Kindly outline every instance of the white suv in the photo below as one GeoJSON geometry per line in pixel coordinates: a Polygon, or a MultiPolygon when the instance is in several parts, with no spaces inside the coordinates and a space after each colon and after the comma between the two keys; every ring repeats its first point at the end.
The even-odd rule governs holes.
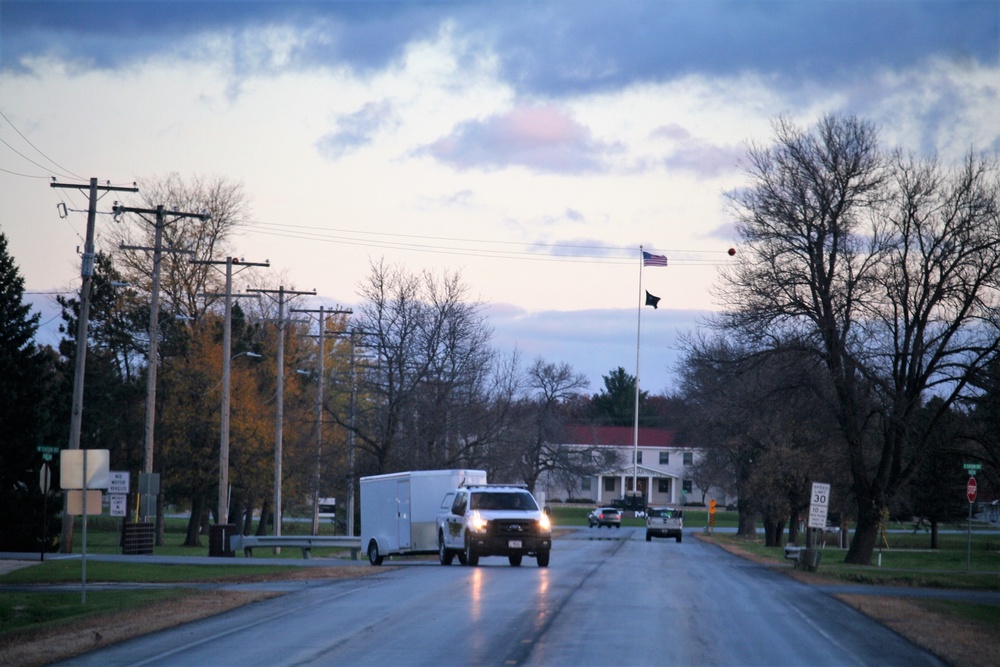
{"type": "Polygon", "coordinates": [[[672,507],[651,507],[647,509],[646,530],[646,542],[651,541],[651,537],[674,537],[679,544],[682,540],[683,518],[683,511],[672,507]]]}
{"type": "Polygon", "coordinates": [[[442,505],[443,512],[438,519],[439,558],[442,565],[450,565],[456,554],[462,564],[476,566],[481,556],[507,556],[511,566],[520,566],[524,555],[535,556],[539,567],[548,567],[552,539],[550,519],[538,506],[534,498],[526,488],[518,486],[485,484],[461,487],[446,495],[442,505]]]}

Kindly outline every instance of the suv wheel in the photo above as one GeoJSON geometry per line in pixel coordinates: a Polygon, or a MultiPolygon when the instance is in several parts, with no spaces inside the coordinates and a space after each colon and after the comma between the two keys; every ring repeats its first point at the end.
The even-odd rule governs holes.
{"type": "Polygon", "coordinates": [[[439,561],[441,565],[448,566],[452,564],[454,556],[454,553],[447,549],[444,544],[443,535],[439,534],[439,561]]]}
{"type": "Polygon", "coordinates": [[[475,552],[470,539],[466,538],[465,555],[466,564],[473,567],[478,566],[479,559],[479,555],[475,552]]]}
{"type": "Polygon", "coordinates": [[[537,554],[537,563],[539,567],[548,567],[550,559],[550,551],[547,550],[543,551],[539,551],[537,554]]]}
{"type": "Polygon", "coordinates": [[[520,554],[511,554],[508,558],[511,566],[516,567],[520,566],[522,564],[522,560],[523,556],[520,554]]]}

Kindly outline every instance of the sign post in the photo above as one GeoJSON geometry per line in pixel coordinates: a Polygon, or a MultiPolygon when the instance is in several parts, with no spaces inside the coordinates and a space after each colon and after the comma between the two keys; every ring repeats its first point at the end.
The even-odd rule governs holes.
{"type": "Polygon", "coordinates": [[[50,446],[40,445],[35,448],[42,455],[43,463],[40,472],[40,489],[43,495],[43,512],[42,516],[43,530],[43,538],[40,550],[40,560],[44,562],[45,547],[48,541],[47,530],[47,520],[49,493],[51,486],[51,473],[48,464],[52,459],[54,455],[59,454],[61,448],[57,446],[50,446]]]}
{"type": "Polygon", "coordinates": [[[62,450],[60,454],[60,486],[65,490],[71,490],[69,496],[75,495],[74,491],[79,493],[82,503],[80,513],[82,517],[81,600],[81,604],[86,604],[87,525],[87,514],[101,514],[101,489],[107,489],[109,485],[109,470],[110,452],[106,449],[85,449],[62,450]],[[93,491],[96,504],[88,511],[88,489],[93,491]]]}
{"type": "Polygon", "coordinates": [[[965,463],[963,466],[970,476],[966,486],[966,494],[969,505],[967,539],[967,572],[971,572],[971,527],[973,507],[977,496],[977,482],[975,478],[976,471],[981,469],[981,464],[975,463],[965,463]]]}

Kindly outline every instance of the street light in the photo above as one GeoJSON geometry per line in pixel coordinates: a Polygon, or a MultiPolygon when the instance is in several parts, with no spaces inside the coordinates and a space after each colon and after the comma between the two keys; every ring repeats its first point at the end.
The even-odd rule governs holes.
{"type": "Polygon", "coordinates": [[[248,351],[244,351],[231,357],[224,357],[222,386],[221,430],[220,445],[220,473],[217,521],[219,525],[228,523],[228,493],[229,443],[230,405],[230,368],[232,361],[241,356],[246,356],[252,358],[259,358],[263,355],[248,351]]]}

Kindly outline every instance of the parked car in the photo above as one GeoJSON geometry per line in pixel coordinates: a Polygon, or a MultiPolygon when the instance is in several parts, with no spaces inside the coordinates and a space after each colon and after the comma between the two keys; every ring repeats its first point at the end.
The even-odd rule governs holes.
{"type": "Polygon", "coordinates": [[[600,507],[593,510],[588,516],[588,526],[591,527],[597,526],[599,528],[602,526],[621,528],[621,513],[618,509],[611,507],[600,507]]]}
{"type": "Polygon", "coordinates": [[[650,507],[647,512],[646,529],[646,542],[651,541],[651,537],[674,537],[679,544],[682,540],[683,518],[683,510],[671,507],[650,507]]]}

